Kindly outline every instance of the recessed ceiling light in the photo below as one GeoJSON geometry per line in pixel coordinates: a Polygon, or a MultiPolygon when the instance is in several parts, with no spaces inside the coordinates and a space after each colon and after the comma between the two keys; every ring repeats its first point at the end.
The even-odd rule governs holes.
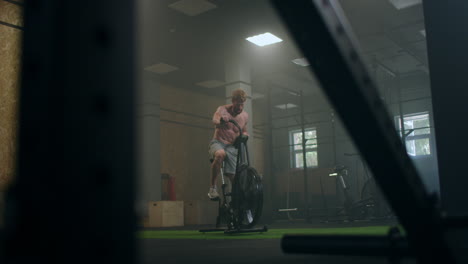
{"type": "Polygon", "coordinates": [[[269,45],[280,42],[283,40],[274,35],[268,32],[265,33],[246,38],[246,40],[247,40],[259,46],[264,46],[269,45]]]}
{"type": "Polygon", "coordinates": [[[286,103],[288,104],[282,104],[274,106],[276,107],[283,110],[289,109],[297,107],[297,105],[290,103],[286,103]]]}
{"type": "Polygon", "coordinates": [[[216,5],[209,2],[205,0],[183,0],[175,2],[169,5],[169,7],[175,10],[185,14],[189,16],[195,16],[208,11],[217,7],[216,5]]]}
{"type": "Polygon", "coordinates": [[[207,88],[216,88],[221,86],[225,84],[226,83],[216,80],[209,80],[205,81],[196,83],[196,85],[207,88]]]}
{"type": "Polygon", "coordinates": [[[145,70],[153,72],[160,74],[166,74],[168,73],[179,69],[178,67],[163,63],[158,63],[144,68],[145,70]]]}
{"type": "Polygon", "coordinates": [[[422,3],[422,0],[389,0],[390,2],[395,8],[399,10],[402,9],[407,8],[412,6],[417,5],[422,3]]]}
{"type": "Polygon", "coordinates": [[[310,64],[306,58],[296,58],[298,59],[293,59],[292,62],[297,65],[305,67],[310,65],[310,64]]]}
{"type": "Polygon", "coordinates": [[[425,37],[426,37],[426,30],[421,30],[420,33],[422,35],[425,37]]]}

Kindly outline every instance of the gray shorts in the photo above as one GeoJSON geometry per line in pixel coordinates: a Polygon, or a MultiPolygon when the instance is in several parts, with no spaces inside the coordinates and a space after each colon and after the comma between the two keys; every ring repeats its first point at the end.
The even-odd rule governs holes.
{"type": "Polygon", "coordinates": [[[214,139],[210,141],[208,148],[209,148],[209,152],[210,158],[214,158],[215,152],[220,149],[224,149],[226,156],[224,162],[224,173],[229,174],[235,174],[236,165],[237,159],[237,155],[238,151],[237,150],[233,145],[225,144],[215,139],[214,139]]]}

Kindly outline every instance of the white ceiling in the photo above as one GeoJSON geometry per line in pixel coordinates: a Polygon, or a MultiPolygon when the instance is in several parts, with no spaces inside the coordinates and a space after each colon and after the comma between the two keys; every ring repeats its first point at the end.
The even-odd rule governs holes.
{"type": "MultiPolygon", "coordinates": [[[[150,66],[161,62],[175,66],[180,69],[163,75],[154,74],[156,78],[179,87],[224,96],[223,87],[205,88],[196,84],[209,80],[218,80],[223,83],[225,77],[224,68],[227,55],[238,54],[251,63],[253,89],[255,93],[262,94],[264,84],[268,82],[293,89],[313,93],[317,92],[318,86],[313,77],[306,68],[293,64],[290,60],[302,57],[273,9],[267,0],[186,0],[182,1],[170,0],[158,0],[147,3],[142,15],[152,18],[144,30],[143,59],[144,66],[150,66]],[[247,42],[246,37],[265,32],[270,32],[282,38],[284,42],[261,48],[247,42]],[[174,6],[180,5],[185,1],[191,5],[192,14],[204,9],[196,7],[196,3],[203,5],[206,10],[196,15],[185,14],[174,10],[174,6]]],[[[420,72],[422,68],[427,70],[427,60],[425,38],[420,32],[424,27],[423,13],[421,4],[398,10],[387,0],[341,0],[342,7],[359,41],[366,60],[370,65],[374,59],[389,70],[398,73],[420,72]]]]}

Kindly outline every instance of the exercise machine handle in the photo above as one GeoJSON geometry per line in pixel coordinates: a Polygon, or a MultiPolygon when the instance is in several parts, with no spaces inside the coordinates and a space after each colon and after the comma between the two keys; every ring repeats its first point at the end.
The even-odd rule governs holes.
{"type": "MultiPolygon", "coordinates": [[[[247,145],[245,141],[240,140],[238,144],[239,144],[239,152],[240,156],[238,157],[241,157],[243,151],[240,145],[243,144],[243,146],[245,149],[246,161],[248,166],[250,166],[250,162],[248,150],[247,145]]],[[[239,138],[237,139],[241,139],[242,135],[242,130],[239,125],[235,120],[231,119],[229,121],[237,127],[239,131],[239,138]]],[[[238,163],[240,160],[241,159],[238,159],[238,163]]]]}
{"type": "Polygon", "coordinates": [[[242,136],[242,130],[239,125],[235,120],[231,119],[228,121],[232,123],[238,128],[239,132],[239,136],[242,136]]]}
{"type": "MultiPolygon", "coordinates": [[[[230,119],[228,122],[232,123],[239,131],[239,136],[237,137],[241,138],[242,136],[242,129],[241,129],[239,124],[234,119],[230,119]]],[[[225,122],[221,117],[220,122],[221,123],[225,123],[225,122]]]]}

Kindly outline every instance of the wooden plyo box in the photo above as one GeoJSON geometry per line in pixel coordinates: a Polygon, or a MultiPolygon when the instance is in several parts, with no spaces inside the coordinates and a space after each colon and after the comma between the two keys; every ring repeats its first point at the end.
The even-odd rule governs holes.
{"type": "Polygon", "coordinates": [[[148,203],[149,216],[148,227],[163,227],[184,226],[184,201],[157,201],[148,203]]]}
{"type": "Polygon", "coordinates": [[[201,225],[216,224],[216,218],[218,214],[218,202],[197,200],[193,200],[189,201],[184,201],[184,221],[185,225],[201,225]]]}

